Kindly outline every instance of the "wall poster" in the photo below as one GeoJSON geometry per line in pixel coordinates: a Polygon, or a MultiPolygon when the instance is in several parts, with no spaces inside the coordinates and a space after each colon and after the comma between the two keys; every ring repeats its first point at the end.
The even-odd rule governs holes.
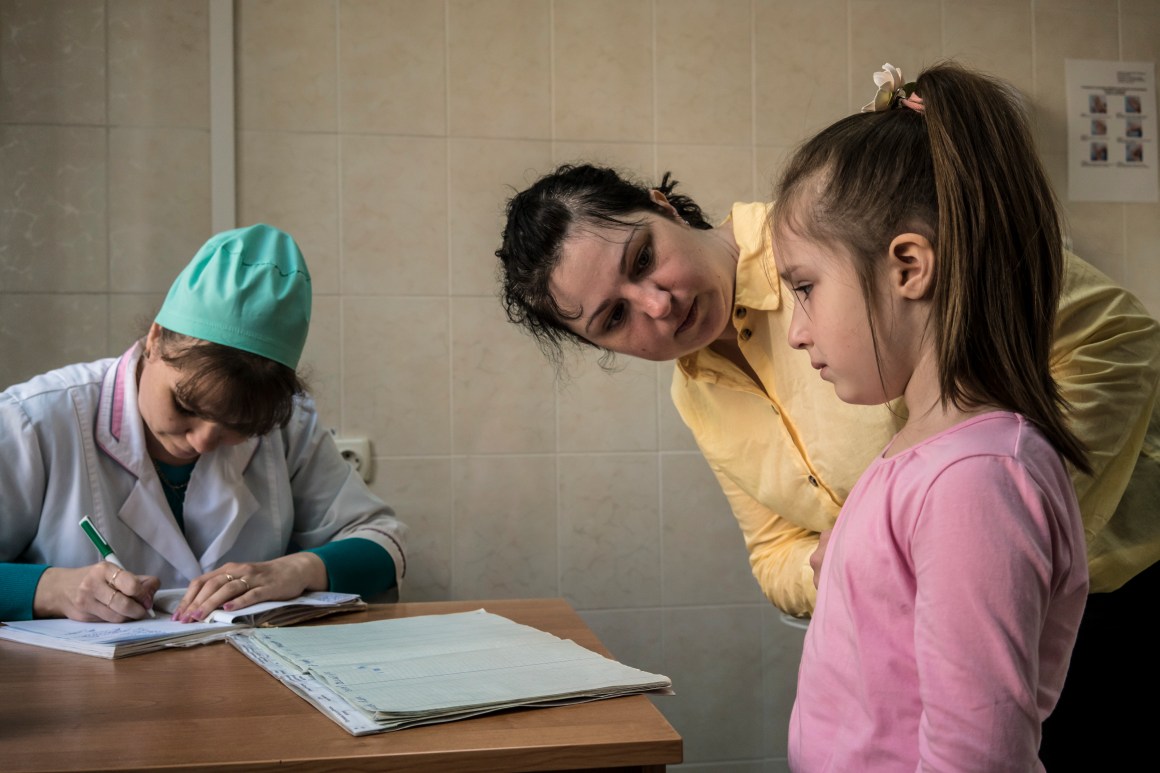
{"type": "Polygon", "coordinates": [[[1160,198],[1160,183],[1158,158],[1155,71],[1155,62],[1129,62],[1067,59],[1065,64],[1068,120],[1068,199],[1073,201],[1120,202],[1157,202],[1160,198]]]}

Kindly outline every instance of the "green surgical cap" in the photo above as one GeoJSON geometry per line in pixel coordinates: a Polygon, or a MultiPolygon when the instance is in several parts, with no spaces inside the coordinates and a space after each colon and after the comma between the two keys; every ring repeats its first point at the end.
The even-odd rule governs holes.
{"type": "Polygon", "coordinates": [[[303,256],[291,235],[270,226],[260,224],[216,234],[203,246],[174,282],[155,320],[157,324],[173,332],[239,349],[268,358],[294,369],[298,365],[308,332],[312,297],[310,276],[303,256]]]}

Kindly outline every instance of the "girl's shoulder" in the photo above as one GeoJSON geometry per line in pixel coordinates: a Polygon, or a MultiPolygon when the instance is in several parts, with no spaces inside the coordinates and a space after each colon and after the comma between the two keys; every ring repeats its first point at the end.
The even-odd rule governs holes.
{"type": "Polygon", "coordinates": [[[1010,411],[993,411],[972,417],[924,440],[894,457],[880,461],[891,466],[893,475],[898,476],[902,469],[912,481],[926,480],[926,485],[932,484],[951,468],[994,466],[997,462],[1010,469],[1023,468],[1034,477],[1067,478],[1061,457],[1040,430],[1026,417],[1010,411]]]}

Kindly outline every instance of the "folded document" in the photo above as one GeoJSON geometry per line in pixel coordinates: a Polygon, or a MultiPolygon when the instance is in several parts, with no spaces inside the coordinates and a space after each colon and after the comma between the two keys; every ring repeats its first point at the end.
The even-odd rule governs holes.
{"type": "Polygon", "coordinates": [[[668,691],[672,682],[665,676],[644,672],[613,661],[572,642],[481,610],[470,612],[297,629],[245,630],[230,634],[228,641],[354,736],[459,719],[513,707],[557,705],[652,691],[668,691]]]}
{"type": "MultiPolygon", "coordinates": [[[[233,631],[246,626],[268,626],[289,625],[321,616],[366,608],[365,604],[358,595],[327,592],[314,592],[292,599],[274,602],[263,602],[231,611],[215,610],[205,622],[181,624],[166,617],[132,621],[124,623],[82,622],[66,619],[43,619],[7,622],[0,626],[0,638],[48,648],[105,658],[121,658],[176,646],[188,646],[216,641],[233,631]]],[[[173,613],[184,594],[184,589],[160,590],[154,598],[154,607],[158,612],[173,613]]]]}

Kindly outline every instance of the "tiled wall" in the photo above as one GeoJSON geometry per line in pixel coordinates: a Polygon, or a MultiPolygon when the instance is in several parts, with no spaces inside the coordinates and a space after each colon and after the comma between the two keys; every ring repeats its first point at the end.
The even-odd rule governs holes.
{"type": "MultiPolygon", "coordinates": [[[[1151,0],[402,0],[236,0],[237,190],[239,223],[267,221],[295,233],[313,267],[317,306],[306,358],[324,416],[342,431],[373,439],[377,488],[413,528],[409,599],[566,596],[623,661],[672,675],[679,695],[657,702],[686,740],[687,770],[781,771],[801,632],[783,625],[756,590],[729,510],[666,397],[670,367],[629,361],[613,376],[581,356],[559,382],[532,342],[505,321],[494,294],[495,258],[504,197],[561,161],[583,158],[615,163],[651,181],[669,169],[713,215],[722,216],[732,201],[765,197],[781,158],[805,133],[858,108],[872,93],[871,73],[888,60],[912,76],[925,64],[949,55],[1015,81],[1035,102],[1045,160],[1065,196],[1063,58],[1160,59],[1160,3],[1151,0]]],[[[120,353],[145,326],[173,276],[210,233],[208,6],[206,0],[0,0],[0,383],[8,384],[58,364],[120,353]]],[[[1067,207],[1076,249],[1160,311],[1160,206],[1078,203],[1067,207]]]]}

